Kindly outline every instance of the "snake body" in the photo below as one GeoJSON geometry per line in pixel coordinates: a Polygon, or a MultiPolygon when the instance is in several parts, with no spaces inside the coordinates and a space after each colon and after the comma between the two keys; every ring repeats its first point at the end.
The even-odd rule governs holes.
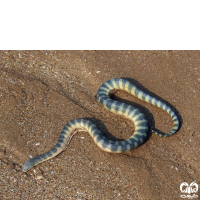
{"type": "Polygon", "coordinates": [[[98,147],[105,151],[113,153],[120,153],[128,151],[136,148],[141,145],[144,141],[146,137],[149,130],[148,120],[144,114],[137,108],[131,105],[130,105],[110,99],[109,95],[115,90],[123,90],[131,94],[140,99],[156,106],[162,109],[168,113],[171,117],[174,124],[172,130],[165,134],[159,133],[152,130],[155,134],[161,137],[165,137],[169,136],[173,134],[178,130],[179,126],[179,121],[177,116],[173,110],[169,106],[163,102],[139,89],[136,85],[124,79],[117,78],[109,80],[102,84],[97,93],[97,98],[100,103],[107,109],[112,112],[116,114],[121,115],[129,119],[134,123],[135,127],[135,131],[133,135],[128,139],[123,141],[113,141],[106,138],[98,128],[95,124],[88,120],[84,119],[76,119],[69,122],[63,129],[61,133],[55,146],[48,152],[29,159],[24,165],[22,169],[25,172],[32,168],[34,166],[38,164],[54,157],[63,151],[69,144],[71,139],[75,133],[79,130],[86,130],[91,136],[98,147]]]}

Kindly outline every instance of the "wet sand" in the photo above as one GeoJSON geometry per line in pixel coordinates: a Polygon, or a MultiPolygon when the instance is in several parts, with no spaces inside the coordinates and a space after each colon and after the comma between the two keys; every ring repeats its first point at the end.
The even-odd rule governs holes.
{"type": "MultiPolygon", "coordinates": [[[[0,195],[0,199],[118,199],[181,199],[180,183],[185,182],[190,183],[194,181],[200,186],[200,145],[200,51],[0,51],[0,195]],[[97,91],[101,84],[112,78],[126,78],[135,83],[140,87],[172,105],[176,110],[181,121],[181,129],[171,137],[162,138],[150,133],[148,139],[143,145],[132,151],[121,154],[113,154],[105,152],[98,148],[88,133],[84,132],[77,133],[73,138],[68,148],[56,157],[37,166],[25,173],[21,170],[23,165],[31,156],[35,156],[50,150],[55,144],[63,127],[71,120],[79,118],[88,118],[98,125],[107,137],[125,139],[131,136],[134,131],[134,125],[126,119],[111,113],[98,103],[95,97],[97,91]]],[[[170,116],[160,109],[136,98],[122,91],[118,91],[113,97],[117,100],[135,105],[143,110],[151,125],[164,132],[170,131],[172,124],[170,116]]]]}

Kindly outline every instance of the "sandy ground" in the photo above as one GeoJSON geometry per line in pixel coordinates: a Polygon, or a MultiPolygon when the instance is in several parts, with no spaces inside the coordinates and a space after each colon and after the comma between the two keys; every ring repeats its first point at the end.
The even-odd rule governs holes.
{"type": "MultiPolygon", "coordinates": [[[[180,183],[185,182],[190,183],[194,181],[200,186],[200,106],[200,51],[0,51],[0,199],[118,199],[181,199],[180,183]],[[180,130],[171,137],[163,138],[149,134],[148,140],[139,148],[123,154],[113,154],[105,152],[98,148],[87,132],[80,132],[74,136],[68,148],[56,157],[37,166],[25,173],[20,170],[27,159],[31,156],[35,156],[50,150],[56,142],[60,132],[67,122],[79,118],[91,118],[109,138],[113,134],[116,138],[123,139],[130,137],[134,131],[134,125],[125,119],[109,112],[99,104],[95,98],[96,93],[101,84],[112,78],[126,78],[171,104],[177,111],[181,124],[180,130]]],[[[164,132],[170,131],[172,124],[170,116],[160,109],[148,103],[139,100],[123,91],[118,91],[113,98],[135,105],[142,109],[148,118],[151,125],[164,132]]],[[[199,191],[196,195],[200,195],[199,191]]]]}

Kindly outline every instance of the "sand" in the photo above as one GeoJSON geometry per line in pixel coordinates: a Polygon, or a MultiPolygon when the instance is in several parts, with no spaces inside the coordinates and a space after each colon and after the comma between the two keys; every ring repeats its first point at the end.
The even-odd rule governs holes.
{"type": "MultiPolygon", "coordinates": [[[[190,183],[194,181],[200,186],[200,145],[200,51],[0,51],[0,199],[117,199],[140,199],[181,199],[180,183],[185,182],[190,183]],[[71,120],[79,118],[90,118],[102,130],[107,137],[122,139],[128,138],[135,132],[133,123],[124,118],[111,113],[98,103],[95,96],[102,83],[112,78],[125,78],[137,84],[154,95],[167,102],[175,108],[181,122],[180,130],[171,137],[161,138],[154,134],[149,133],[148,140],[138,148],[129,152],[121,154],[110,154],[99,149],[87,132],[77,133],[73,138],[68,148],[56,157],[37,166],[27,172],[22,171],[22,166],[31,156],[35,156],[50,150],[55,144],[63,127],[71,120]]],[[[170,116],[160,109],[138,99],[123,91],[119,91],[113,96],[117,100],[137,106],[142,109],[149,121],[150,125],[164,132],[169,131],[172,127],[172,122],[170,116]]],[[[195,194],[200,196],[199,192],[195,194]]]]}

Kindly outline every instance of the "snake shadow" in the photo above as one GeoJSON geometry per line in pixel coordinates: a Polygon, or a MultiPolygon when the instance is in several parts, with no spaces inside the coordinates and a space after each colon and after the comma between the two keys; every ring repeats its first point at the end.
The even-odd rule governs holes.
{"type": "MultiPolygon", "coordinates": [[[[149,127],[150,128],[158,132],[164,134],[163,132],[155,128],[155,121],[152,113],[145,107],[139,104],[116,96],[115,94],[117,91],[110,95],[110,98],[117,101],[131,105],[141,110],[145,115],[146,116],[149,123],[149,127]]],[[[161,101],[167,105],[174,111],[178,118],[179,122],[179,127],[177,131],[181,128],[183,121],[181,116],[177,109],[171,104],[165,100],[147,89],[143,86],[137,81],[133,79],[124,77],[122,78],[125,79],[129,81],[135,85],[140,89],[151,96],[156,98],[161,101]]],[[[116,141],[121,141],[124,139],[120,139],[109,133],[106,127],[103,122],[94,118],[85,118],[96,124],[103,133],[107,138],[116,141]]],[[[147,142],[151,137],[152,136],[152,132],[149,130],[148,134],[143,144],[147,142]]],[[[136,97],[135,97],[135,98],[139,99],[136,97]]],[[[140,101],[142,101],[141,99],[140,101]]]]}
{"type": "Polygon", "coordinates": [[[95,118],[88,117],[84,117],[86,118],[82,118],[89,121],[95,124],[103,134],[106,138],[107,138],[114,141],[123,141],[123,139],[120,139],[116,137],[110,133],[109,132],[107,128],[104,123],[100,120],[95,118]]]}

